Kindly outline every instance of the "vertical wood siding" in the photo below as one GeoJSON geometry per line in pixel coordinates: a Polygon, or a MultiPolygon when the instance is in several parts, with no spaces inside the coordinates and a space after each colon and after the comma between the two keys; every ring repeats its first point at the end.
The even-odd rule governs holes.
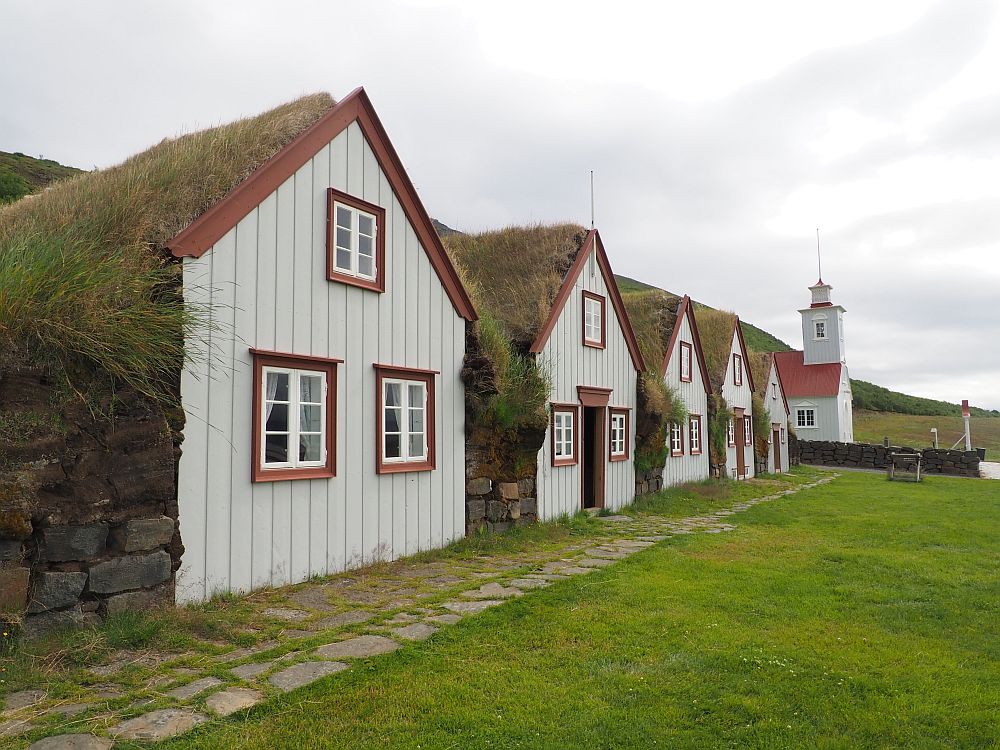
{"type": "Polygon", "coordinates": [[[790,421],[798,437],[803,440],[820,440],[837,441],[841,440],[840,416],[843,408],[841,397],[803,397],[801,398],[789,398],[790,421]],[[816,428],[797,427],[797,407],[811,408],[815,410],[816,428]]]}
{"type": "Polygon", "coordinates": [[[763,391],[763,399],[769,415],[769,420],[770,425],[779,424],[785,428],[786,434],[786,443],[780,446],[780,452],[776,454],[774,442],[769,443],[767,465],[770,472],[775,472],[775,457],[780,454],[781,461],[778,469],[783,472],[788,471],[789,465],[787,434],[788,415],[786,412],[782,389],[779,382],[776,368],[772,362],[768,375],[768,379],[763,391]],[[776,392],[776,396],[771,395],[776,392]]]}
{"type": "MultiPolygon", "coordinates": [[[[748,374],[749,365],[741,349],[738,338],[734,331],[725,379],[722,390],[722,394],[728,405],[731,413],[735,408],[743,408],[747,416],[751,416],[752,406],[752,394],[749,384],[748,374]],[[742,385],[736,386],[733,382],[734,373],[733,354],[739,354],[743,359],[743,376],[742,385]]],[[[726,471],[731,478],[737,466],[737,451],[741,449],[744,453],[747,477],[754,477],[754,459],[753,446],[738,445],[734,447],[727,447],[727,460],[726,471]]]]}
{"type": "MultiPolygon", "coordinates": [[[[537,355],[539,363],[549,371],[551,382],[550,402],[579,403],[577,385],[585,385],[613,389],[608,405],[631,408],[629,423],[629,461],[608,462],[606,433],[605,435],[605,506],[614,510],[632,502],[635,491],[634,467],[636,387],[637,375],[629,353],[625,338],[608,294],[607,285],[592,251],[543,350],[537,355]],[[589,291],[606,297],[606,349],[585,347],[582,342],[582,291],[589,291]]],[[[556,467],[551,466],[551,425],[537,459],[537,494],[539,518],[545,520],[567,513],[572,514],[582,507],[582,464],[556,467]]],[[[605,430],[607,434],[608,425],[606,417],[605,430]]]]}
{"type": "Polygon", "coordinates": [[[202,358],[184,368],[180,385],[187,420],[178,480],[180,528],[185,549],[177,579],[177,601],[201,601],[215,593],[281,585],[443,545],[464,534],[464,394],[460,376],[465,344],[465,323],[453,307],[357,123],[352,124],[310,160],[200,258],[184,260],[184,294],[189,302],[209,305],[213,314],[202,358]],[[250,483],[252,376],[251,348],[344,359],[338,370],[336,478],[250,483]],[[375,474],[375,362],[436,370],[437,470],[385,475],[375,474]],[[386,208],[386,292],[381,294],[326,280],[326,189],[332,186],[386,208]]]}
{"type": "Polygon", "coordinates": [[[698,455],[690,455],[690,445],[689,424],[682,425],[685,450],[684,456],[673,457],[668,454],[665,463],[663,474],[663,486],[672,486],[686,482],[702,480],[710,475],[710,460],[707,436],[708,420],[707,395],[696,353],[692,347],[691,382],[681,382],[680,377],[680,342],[686,342],[694,346],[692,333],[687,315],[677,321],[680,328],[677,340],[669,362],[664,379],[667,385],[676,391],[682,400],[688,413],[702,415],[701,434],[702,453],[698,455]]]}

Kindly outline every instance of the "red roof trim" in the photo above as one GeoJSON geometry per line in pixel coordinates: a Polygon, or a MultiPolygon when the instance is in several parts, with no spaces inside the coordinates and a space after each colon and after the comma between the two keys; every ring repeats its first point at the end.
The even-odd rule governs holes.
{"type": "Polygon", "coordinates": [[[735,315],[735,334],[738,338],[742,352],[743,366],[744,373],[750,389],[751,393],[756,392],[756,388],[753,380],[752,369],[749,365],[749,359],[747,355],[748,352],[742,332],[739,317],[735,315]]]}
{"type": "Polygon", "coordinates": [[[542,350],[552,332],[591,251],[596,247],[598,264],[600,268],[621,329],[626,341],[633,364],[637,372],[643,372],[645,367],[634,332],[631,325],[600,236],[596,229],[590,230],[560,288],[545,324],[540,330],[531,346],[530,351],[536,354],[542,350]]]}
{"type": "Polygon", "coordinates": [[[675,346],[679,339],[680,331],[680,322],[683,317],[687,317],[691,329],[694,346],[706,394],[712,394],[711,382],[708,375],[708,370],[701,343],[693,308],[693,303],[688,295],[684,295],[678,308],[676,320],[661,366],[661,375],[665,376],[675,346]]]}
{"type": "Polygon", "coordinates": [[[224,198],[215,204],[165,245],[175,257],[200,257],[322,148],[353,122],[357,121],[426,252],[457,313],[467,320],[474,321],[477,317],[474,307],[454,267],[446,253],[427,213],[364,89],[359,87],[334,106],[322,117],[263,164],[224,198]]]}

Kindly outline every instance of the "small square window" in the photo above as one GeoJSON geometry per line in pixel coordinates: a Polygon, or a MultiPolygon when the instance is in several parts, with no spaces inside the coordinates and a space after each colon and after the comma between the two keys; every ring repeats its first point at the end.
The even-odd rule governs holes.
{"type": "Polygon", "coordinates": [[[435,373],[427,371],[381,365],[375,365],[377,389],[380,396],[377,430],[377,473],[431,470],[435,468],[435,402],[434,393],[435,373]]]}
{"type": "Polygon", "coordinates": [[[798,408],[796,415],[796,426],[800,428],[813,428],[816,426],[815,415],[815,410],[811,408],[798,408]]]}
{"type": "Polygon", "coordinates": [[[330,187],[328,194],[327,280],[342,282],[380,292],[384,291],[384,277],[385,249],[383,228],[385,221],[385,209],[330,187]]]}
{"type": "Polygon", "coordinates": [[[605,298],[584,290],[583,295],[583,343],[587,346],[601,348],[605,348],[605,333],[606,329],[605,312],[605,298]]]}

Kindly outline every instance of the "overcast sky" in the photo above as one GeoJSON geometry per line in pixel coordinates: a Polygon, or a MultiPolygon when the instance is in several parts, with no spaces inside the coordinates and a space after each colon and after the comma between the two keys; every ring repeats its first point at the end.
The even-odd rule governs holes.
{"type": "Polygon", "coordinates": [[[80,168],[106,167],[167,136],[253,114],[304,93],[325,90],[338,97],[364,84],[431,215],[463,231],[566,218],[589,224],[589,170],[596,171],[596,217],[616,271],[733,311],[797,347],[801,347],[799,308],[808,304],[807,287],[816,280],[815,227],[821,227],[824,279],[834,286],[834,300],[845,306],[847,351],[851,375],[910,393],[1000,409],[1000,16],[994,3],[981,0],[789,2],[550,3],[509,0],[502,2],[181,2],[51,2],[0,0],[0,149],[49,157],[80,168]]]}

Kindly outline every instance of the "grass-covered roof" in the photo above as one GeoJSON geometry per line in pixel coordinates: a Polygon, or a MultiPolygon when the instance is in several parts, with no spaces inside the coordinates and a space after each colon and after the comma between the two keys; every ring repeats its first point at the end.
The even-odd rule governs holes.
{"type": "Polygon", "coordinates": [[[721,393],[729,361],[736,318],[735,313],[696,305],[695,315],[702,347],[713,391],[717,393],[721,393]]]}
{"type": "Polygon", "coordinates": [[[767,380],[770,370],[773,354],[769,352],[748,351],[749,366],[752,378],[756,388],[756,392],[762,395],[766,395],[767,384],[767,380]]]}
{"type": "Polygon", "coordinates": [[[667,347],[677,321],[677,315],[682,299],[659,289],[652,288],[640,291],[629,291],[621,294],[647,368],[658,370],[662,365],[667,347]]]}
{"type": "Polygon", "coordinates": [[[499,322],[518,350],[526,351],[547,319],[558,292],[587,235],[586,228],[575,224],[558,224],[507,228],[475,234],[454,233],[443,238],[443,242],[452,260],[458,268],[480,314],[488,314],[499,322]]]}
{"type": "Polygon", "coordinates": [[[327,93],[306,96],[254,117],[163,141],[115,166],[58,182],[43,192],[0,209],[0,345],[9,351],[66,364],[83,361],[147,391],[156,391],[176,370],[184,353],[184,334],[195,322],[176,292],[176,265],[168,264],[162,245],[222,198],[335,104],[327,93]]]}

